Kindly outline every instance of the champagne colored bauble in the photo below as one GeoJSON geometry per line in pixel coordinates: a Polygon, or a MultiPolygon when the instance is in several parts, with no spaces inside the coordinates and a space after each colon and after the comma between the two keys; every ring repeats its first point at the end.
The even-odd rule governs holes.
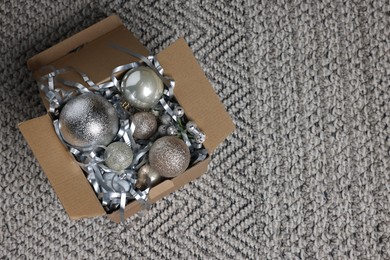
{"type": "Polygon", "coordinates": [[[171,178],[177,176],[182,173],[188,168],[190,160],[190,153],[189,149],[182,139],[172,136],[165,136],[156,140],[152,146],[149,152],[149,162],[151,167],[159,173],[163,177],[171,178]]]}
{"type": "Polygon", "coordinates": [[[106,149],[104,155],[105,160],[105,164],[110,168],[116,171],[121,171],[125,169],[131,165],[133,158],[133,153],[131,147],[126,144],[127,143],[121,142],[114,142],[109,145],[106,149]]]}
{"type": "Polygon", "coordinates": [[[73,98],[66,103],[61,112],[59,118],[59,129],[64,140],[72,146],[81,147],[85,147],[99,145],[108,145],[115,137],[119,128],[119,120],[115,108],[106,99],[99,95],[91,93],[85,93],[73,98]]]}
{"type": "Polygon", "coordinates": [[[142,66],[137,68],[133,69],[126,73],[122,80],[121,84],[122,94],[128,103],[134,107],[140,109],[149,109],[154,107],[158,102],[163,94],[164,87],[162,81],[156,73],[148,67],[142,66]]]}
{"type": "Polygon", "coordinates": [[[132,117],[132,122],[135,126],[135,131],[134,129],[133,137],[136,139],[148,139],[156,133],[157,129],[157,120],[155,116],[151,113],[147,112],[137,112],[139,113],[135,113],[132,117]]]}
{"type": "Polygon", "coordinates": [[[138,171],[137,175],[138,179],[137,180],[136,187],[142,190],[146,189],[149,186],[153,187],[154,186],[160,182],[162,178],[161,177],[150,165],[146,164],[145,165],[141,167],[138,171]]]}

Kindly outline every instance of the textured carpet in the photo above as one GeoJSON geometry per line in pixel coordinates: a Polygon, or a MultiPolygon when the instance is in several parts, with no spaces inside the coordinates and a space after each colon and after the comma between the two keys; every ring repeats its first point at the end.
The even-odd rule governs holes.
{"type": "Polygon", "coordinates": [[[254,1],[225,3],[221,1],[161,1],[154,3],[139,3],[123,1],[53,1],[41,0],[25,2],[2,0],[0,4],[0,76],[0,175],[0,224],[0,258],[13,259],[308,259],[390,259],[390,138],[390,53],[390,4],[386,1],[339,1],[321,0],[311,4],[306,1],[254,1]],[[125,225],[118,225],[105,218],[86,219],[78,221],[70,221],[17,128],[17,123],[46,113],[38,97],[37,86],[26,67],[26,59],[113,13],[117,13],[132,32],[154,53],[166,47],[180,36],[185,37],[238,128],[214,153],[208,173],[158,202],[142,219],[130,218],[125,225]]]}

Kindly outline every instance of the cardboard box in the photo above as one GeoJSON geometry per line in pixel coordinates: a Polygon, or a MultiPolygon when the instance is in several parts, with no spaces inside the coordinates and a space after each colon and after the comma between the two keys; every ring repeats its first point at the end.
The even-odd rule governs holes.
{"type": "MultiPolygon", "coordinates": [[[[36,79],[43,75],[41,68],[47,65],[52,65],[58,68],[71,66],[85,72],[94,82],[99,84],[108,81],[114,67],[136,61],[133,57],[108,46],[113,43],[119,45],[141,54],[148,55],[148,51],[123,25],[117,16],[111,16],[33,57],[28,62],[28,66],[36,79]]],[[[71,219],[107,215],[83,172],[71,154],[57,137],[49,114],[21,123],[19,127],[64,207],[71,219]]],[[[185,111],[188,118],[196,122],[199,127],[204,131],[207,137],[204,145],[210,154],[235,128],[233,123],[186,43],[184,39],[180,39],[157,55],[159,62],[165,70],[164,74],[173,78],[176,83],[174,93],[176,98],[185,111]]],[[[172,179],[166,180],[150,190],[150,202],[155,202],[206,172],[210,156],[207,159],[191,167],[184,173],[172,179]]],[[[126,205],[125,214],[126,218],[141,210],[140,205],[136,200],[126,205]]],[[[82,82],[80,76],[73,74],[65,74],[65,79],[82,82]]],[[[119,212],[115,211],[107,216],[115,222],[120,222],[119,212]]],[[[47,101],[43,98],[44,105],[48,107],[47,101]]]]}

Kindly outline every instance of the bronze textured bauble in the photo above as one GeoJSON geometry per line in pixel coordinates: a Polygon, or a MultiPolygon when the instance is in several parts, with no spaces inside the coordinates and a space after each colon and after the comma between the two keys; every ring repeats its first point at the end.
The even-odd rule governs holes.
{"type": "Polygon", "coordinates": [[[132,117],[132,122],[135,126],[135,131],[134,129],[133,137],[136,139],[148,139],[154,135],[156,133],[157,129],[157,120],[155,116],[152,113],[148,112],[137,112],[139,113],[135,113],[132,117]]]}
{"type": "Polygon", "coordinates": [[[152,168],[157,171],[160,175],[164,177],[171,178],[177,176],[182,173],[188,168],[190,160],[190,153],[189,149],[182,139],[172,136],[165,136],[156,140],[152,146],[149,152],[149,163],[152,168]]]}

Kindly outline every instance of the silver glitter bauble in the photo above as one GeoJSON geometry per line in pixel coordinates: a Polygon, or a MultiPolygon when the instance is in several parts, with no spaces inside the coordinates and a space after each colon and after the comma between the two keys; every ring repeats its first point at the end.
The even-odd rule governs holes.
{"type": "Polygon", "coordinates": [[[138,171],[137,175],[138,179],[137,180],[136,187],[142,190],[146,189],[149,186],[153,187],[154,186],[160,182],[162,178],[161,177],[150,165],[146,164],[145,165],[141,167],[138,171]]]}
{"type": "Polygon", "coordinates": [[[161,176],[170,178],[178,175],[184,172],[188,168],[190,160],[190,153],[189,149],[182,139],[172,136],[165,136],[156,140],[152,146],[149,152],[149,163],[152,168],[158,172],[161,176]]]}
{"type": "Polygon", "coordinates": [[[163,93],[164,88],[162,80],[159,77],[153,70],[148,67],[142,66],[137,68],[133,69],[126,73],[122,80],[121,85],[122,93],[125,99],[133,106],[139,109],[149,109],[153,107],[157,104],[161,97],[163,93]]]}
{"type": "Polygon", "coordinates": [[[119,120],[115,109],[110,102],[101,96],[91,93],[85,93],[73,98],[66,103],[59,115],[59,129],[64,140],[72,146],[81,147],[85,147],[99,145],[108,145],[115,137],[119,128],[119,120]]]}
{"type": "Polygon", "coordinates": [[[126,144],[127,143],[121,142],[114,142],[109,145],[106,149],[104,155],[105,160],[105,164],[110,168],[116,171],[121,171],[125,169],[131,165],[133,158],[133,153],[131,147],[126,144]]]}
{"type": "Polygon", "coordinates": [[[157,122],[156,118],[152,113],[146,112],[137,112],[139,113],[135,113],[132,117],[132,122],[135,126],[135,131],[134,129],[133,137],[136,139],[147,139],[151,137],[157,130],[157,122]]]}

